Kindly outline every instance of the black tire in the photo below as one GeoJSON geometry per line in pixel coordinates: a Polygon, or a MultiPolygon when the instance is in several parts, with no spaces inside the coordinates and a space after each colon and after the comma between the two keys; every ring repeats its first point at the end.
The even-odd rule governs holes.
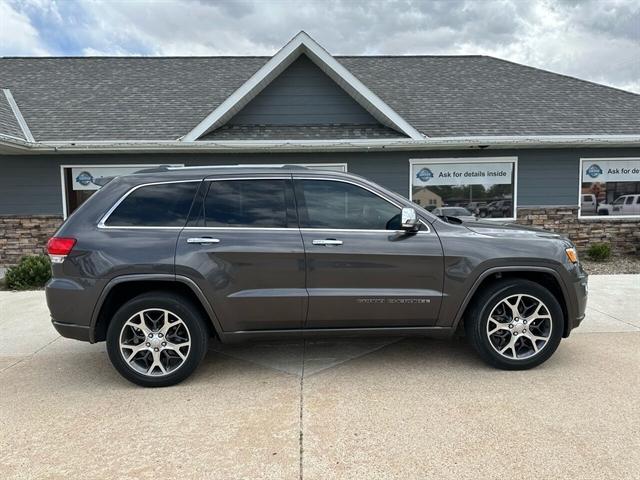
{"type": "MultiPolygon", "coordinates": [[[[491,366],[506,370],[521,370],[533,368],[541,364],[551,357],[557,348],[562,337],[564,325],[564,318],[561,306],[556,298],[549,290],[537,283],[522,279],[505,279],[493,283],[475,297],[470,306],[465,317],[465,332],[470,343],[482,359],[491,366]],[[508,358],[499,353],[490,340],[487,329],[490,314],[502,301],[513,295],[521,295],[534,297],[544,303],[550,317],[551,329],[546,342],[537,352],[523,358],[508,358]]],[[[520,340],[524,345],[525,349],[531,345],[530,340],[520,340]]],[[[518,357],[515,347],[511,352],[513,356],[518,357]]]]}
{"type": "MultiPolygon", "coordinates": [[[[117,371],[126,379],[138,385],[146,387],[162,387],[174,385],[184,380],[194,372],[204,357],[207,351],[209,336],[205,322],[198,308],[182,296],[166,292],[150,292],[138,296],[127,302],[115,313],[109,325],[106,338],[107,350],[111,362],[117,371]],[[120,340],[125,324],[139,312],[148,309],[159,309],[166,310],[180,319],[185,326],[190,340],[190,345],[184,359],[177,369],[172,371],[167,368],[167,373],[160,376],[147,375],[137,370],[126,361],[120,349],[120,340]]],[[[147,355],[144,351],[140,355],[147,355]]]]}

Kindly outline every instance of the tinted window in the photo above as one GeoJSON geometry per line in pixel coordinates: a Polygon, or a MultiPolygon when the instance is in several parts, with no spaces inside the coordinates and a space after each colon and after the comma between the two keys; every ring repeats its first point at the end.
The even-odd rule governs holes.
{"type": "Polygon", "coordinates": [[[625,203],[628,204],[632,204],[633,202],[633,196],[632,198],[631,196],[627,198],[625,203]]]}
{"type": "Polygon", "coordinates": [[[301,226],[308,228],[394,230],[400,229],[401,218],[400,209],[377,195],[365,189],[348,183],[333,181],[299,180],[298,187],[301,202],[306,208],[305,213],[301,215],[301,226]]]}
{"type": "Polygon", "coordinates": [[[204,225],[210,227],[243,227],[284,228],[288,227],[287,216],[287,205],[293,206],[291,188],[285,180],[266,180],[240,180],[212,181],[204,203],[204,225]]]}
{"type": "Polygon", "coordinates": [[[165,226],[182,227],[185,223],[199,182],[190,182],[186,183],[174,183],[146,186],[136,189],[126,197],[108,218],[105,224],[111,226],[165,226]]]}

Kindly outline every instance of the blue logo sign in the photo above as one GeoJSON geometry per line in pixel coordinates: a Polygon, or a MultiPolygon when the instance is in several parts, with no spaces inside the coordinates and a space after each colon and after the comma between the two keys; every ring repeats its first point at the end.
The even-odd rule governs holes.
{"type": "Polygon", "coordinates": [[[93,183],[94,178],[93,177],[89,172],[83,171],[76,178],[76,182],[84,186],[86,186],[92,183],[93,183]]]}
{"type": "Polygon", "coordinates": [[[416,175],[417,178],[422,181],[425,182],[429,181],[434,176],[432,171],[429,169],[425,167],[420,170],[416,175]]]}
{"type": "Polygon", "coordinates": [[[603,170],[596,164],[592,164],[586,171],[587,175],[592,178],[596,178],[603,173],[603,170]]]}

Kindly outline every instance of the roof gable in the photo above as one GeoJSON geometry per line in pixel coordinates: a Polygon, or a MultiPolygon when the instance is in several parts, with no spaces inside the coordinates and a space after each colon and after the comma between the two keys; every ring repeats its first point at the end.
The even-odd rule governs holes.
{"type": "Polygon", "coordinates": [[[357,139],[380,138],[407,138],[405,134],[396,131],[383,125],[349,95],[303,53],[284,71],[268,85],[224,125],[200,137],[198,141],[225,140],[249,140],[268,139],[272,140],[303,139],[357,139]]]}
{"type": "Polygon", "coordinates": [[[421,139],[425,137],[420,133],[368,88],[308,35],[304,32],[300,32],[239,88],[194,128],[183,137],[182,141],[193,141],[225,124],[246,106],[263,90],[277,78],[302,55],[306,56],[382,125],[402,133],[413,139],[421,139]]]}

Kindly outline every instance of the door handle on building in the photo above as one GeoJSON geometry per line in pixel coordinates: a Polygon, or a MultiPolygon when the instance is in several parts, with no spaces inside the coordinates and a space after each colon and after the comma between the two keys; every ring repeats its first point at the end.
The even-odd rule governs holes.
{"type": "Polygon", "coordinates": [[[313,245],[334,246],[342,245],[344,243],[340,240],[332,239],[316,239],[318,240],[313,240],[312,243],[313,245]]]}
{"type": "Polygon", "coordinates": [[[187,239],[187,243],[192,244],[215,244],[220,242],[220,240],[215,238],[207,237],[192,237],[194,238],[189,238],[187,239]]]}

